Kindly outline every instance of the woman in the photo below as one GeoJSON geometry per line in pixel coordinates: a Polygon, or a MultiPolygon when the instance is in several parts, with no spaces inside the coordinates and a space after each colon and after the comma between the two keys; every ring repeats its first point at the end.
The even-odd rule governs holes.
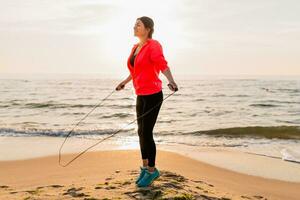
{"type": "Polygon", "coordinates": [[[139,43],[133,45],[130,55],[127,61],[127,65],[130,75],[116,87],[116,90],[120,90],[124,88],[127,83],[131,80],[133,80],[133,85],[137,96],[136,101],[136,108],[137,118],[155,106],[157,106],[138,120],[138,131],[143,167],[140,166],[140,174],[136,181],[138,186],[142,187],[150,185],[154,180],[160,176],[159,170],[155,167],[156,147],[153,137],[153,130],[163,99],[162,86],[162,82],[159,78],[159,72],[161,71],[167,78],[169,82],[169,88],[173,91],[177,91],[178,87],[173,79],[170,69],[167,62],[164,57],[161,44],[156,40],[151,38],[154,31],[154,23],[151,18],[144,16],[137,19],[134,28],[134,36],[139,37],[139,43]]]}

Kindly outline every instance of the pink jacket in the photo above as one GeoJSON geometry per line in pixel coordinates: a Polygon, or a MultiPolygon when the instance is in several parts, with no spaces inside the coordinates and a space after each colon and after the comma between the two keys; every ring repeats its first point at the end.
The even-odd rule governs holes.
{"type": "Polygon", "coordinates": [[[130,62],[130,58],[135,50],[138,46],[138,43],[134,44],[131,50],[131,52],[127,60],[127,66],[129,70],[132,77],[133,85],[134,86],[136,95],[147,95],[156,93],[162,90],[162,82],[159,78],[159,72],[164,70],[169,69],[168,63],[165,59],[163,54],[163,50],[161,44],[157,40],[149,38],[139,51],[135,58],[134,62],[134,66],[131,66],[130,62]]]}

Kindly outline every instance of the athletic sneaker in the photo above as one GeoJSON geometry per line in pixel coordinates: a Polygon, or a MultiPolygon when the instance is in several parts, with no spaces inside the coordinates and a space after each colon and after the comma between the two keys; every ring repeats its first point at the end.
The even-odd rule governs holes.
{"type": "Polygon", "coordinates": [[[156,179],[160,176],[160,173],[156,167],[155,170],[152,172],[151,173],[148,169],[144,171],[146,172],[145,173],[141,180],[137,183],[138,185],[138,187],[144,187],[148,186],[156,179]]]}
{"type": "Polygon", "coordinates": [[[140,179],[141,181],[141,179],[144,175],[147,168],[148,167],[141,167],[140,165],[140,174],[138,178],[137,178],[135,183],[137,184],[139,181],[140,179]]]}

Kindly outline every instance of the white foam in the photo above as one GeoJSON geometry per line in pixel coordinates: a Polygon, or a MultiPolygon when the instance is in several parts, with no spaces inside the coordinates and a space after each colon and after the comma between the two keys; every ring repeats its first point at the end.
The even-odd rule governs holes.
{"type": "Polygon", "coordinates": [[[300,152],[297,152],[293,150],[284,148],[285,149],[283,149],[280,151],[282,155],[282,159],[286,161],[299,162],[300,164],[300,152]]]}

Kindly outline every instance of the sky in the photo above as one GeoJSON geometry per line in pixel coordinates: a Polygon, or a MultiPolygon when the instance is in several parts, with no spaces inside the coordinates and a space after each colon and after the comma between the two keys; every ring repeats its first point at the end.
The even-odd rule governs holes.
{"type": "Polygon", "coordinates": [[[300,1],[294,0],[253,0],[249,1],[237,0],[156,0],[146,1],[140,0],[9,0],[0,0],[0,74],[21,73],[67,73],[111,75],[115,77],[126,77],[129,73],[127,66],[127,59],[133,44],[138,43],[138,38],[133,35],[133,27],[137,18],[143,16],[151,17],[154,21],[154,29],[153,38],[159,41],[162,45],[164,54],[173,75],[270,75],[300,75],[300,5],[300,1]]]}

